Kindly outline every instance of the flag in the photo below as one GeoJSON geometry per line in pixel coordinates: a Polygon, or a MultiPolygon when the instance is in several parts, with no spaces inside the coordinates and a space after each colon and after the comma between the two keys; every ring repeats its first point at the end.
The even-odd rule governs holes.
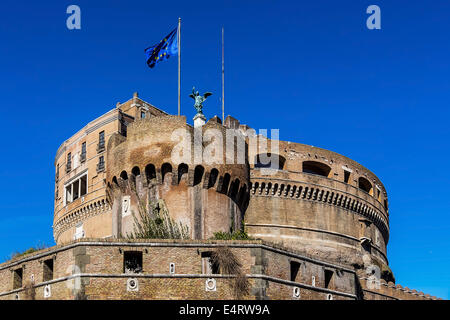
{"type": "Polygon", "coordinates": [[[173,29],[167,36],[156,45],[146,48],[145,51],[147,61],[147,65],[152,69],[155,65],[155,64],[162,61],[167,60],[170,56],[178,54],[178,38],[177,34],[178,28],[173,29]]]}

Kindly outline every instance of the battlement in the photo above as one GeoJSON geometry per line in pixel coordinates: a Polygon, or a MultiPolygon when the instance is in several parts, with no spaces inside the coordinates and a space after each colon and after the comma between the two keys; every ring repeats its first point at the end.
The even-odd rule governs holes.
{"type": "MultiPolygon", "coordinates": [[[[394,278],[389,268],[386,248],[389,240],[389,216],[387,192],[380,179],[372,172],[355,161],[332,151],[304,144],[268,139],[229,115],[224,121],[216,116],[207,121],[203,118],[192,126],[186,122],[186,117],[170,115],[146,102],[134,94],[132,98],[91,122],[73,136],[66,140],[58,150],[55,162],[55,207],[53,228],[56,244],[72,246],[87,241],[95,247],[109,243],[120,246],[124,236],[134,229],[138,212],[154,210],[153,204],[157,203],[177,223],[188,228],[191,246],[199,241],[200,247],[214,244],[207,241],[217,232],[231,232],[244,229],[251,238],[262,239],[248,244],[227,242],[236,248],[255,245],[259,248],[282,254],[289,258],[285,269],[269,274],[250,272],[258,285],[254,297],[259,298],[269,296],[286,299],[293,286],[306,290],[303,298],[397,299],[424,298],[428,296],[383,282],[394,278]],[[374,265],[389,271],[382,273],[381,289],[373,290],[362,285],[364,291],[358,294],[356,281],[367,281],[363,278],[349,281],[338,290],[327,288],[334,271],[338,284],[342,269],[355,275],[368,265],[374,265]],[[323,288],[315,289],[315,283],[322,283],[323,288]],[[279,288],[281,296],[274,292],[273,288],[279,288]],[[261,283],[271,283],[272,288],[261,283]]],[[[243,260],[246,267],[267,268],[260,264],[264,257],[252,257],[259,263],[243,260]]],[[[94,273],[86,276],[110,283],[110,277],[94,273]]],[[[107,252],[93,250],[91,259],[104,259],[107,252]]],[[[146,297],[164,297],[170,293],[161,287],[161,293],[144,295],[146,297]]],[[[153,279],[161,276],[145,275],[137,278],[153,279]]],[[[197,285],[202,277],[190,276],[197,285]]],[[[102,292],[91,297],[99,297],[108,293],[102,292]]],[[[124,276],[116,274],[115,278],[125,280],[124,276]]],[[[132,246],[136,248],[140,242],[136,241],[132,246]]],[[[206,298],[200,293],[194,297],[206,298]]],[[[158,240],[159,246],[167,242],[158,240]]],[[[169,258],[163,252],[161,258],[169,258]]]]}

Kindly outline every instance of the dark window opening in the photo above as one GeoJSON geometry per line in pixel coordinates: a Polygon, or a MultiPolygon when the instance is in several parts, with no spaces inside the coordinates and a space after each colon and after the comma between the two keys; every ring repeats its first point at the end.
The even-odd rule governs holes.
{"type": "Polygon", "coordinates": [[[277,154],[272,155],[271,153],[266,153],[268,154],[260,154],[256,155],[255,160],[255,168],[266,168],[282,170],[284,167],[285,162],[285,158],[277,154]],[[271,161],[273,160],[278,160],[276,161],[271,161]]]}
{"type": "Polygon", "coordinates": [[[152,179],[156,178],[156,173],[155,166],[152,164],[150,164],[145,167],[145,173],[148,184],[152,179]]]}
{"type": "Polygon", "coordinates": [[[73,201],[79,198],[79,180],[76,180],[73,184],[73,201]]]}
{"type": "Polygon", "coordinates": [[[332,270],[325,270],[325,288],[330,288],[331,284],[332,286],[332,281],[334,273],[332,270]]]}
{"type": "Polygon", "coordinates": [[[220,272],[220,266],[212,260],[213,252],[209,251],[207,251],[201,253],[202,263],[202,273],[205,274],[219,274],[220,272]]]}
{"type": "Polygon", "coordinates": [[[350,177],[350,172],[345,170],[344,171],[344,181],[345,183],[349,183],[350,177]]]}
{"type": "Polygon", "coordinates": [[[104,171],[105,167],[104,156],[100,156],[99,158],[99,162],[97,164],[97,173],[103,171],[104,171]]]}
{"type": "Polygon", "coordinates": [[[87,177],[86,175],[82,177],[81,176],[80,183],[80,196],[82,196],[86,195],[87,191],[87,177]]]}
{"type": "Polygon", "coordinates": [[[161,168],[162,182],[166,181],[165,180],[165,177],[167,173],[172,173],[172,168],[171,164],[167,163],[164,163],[161,168]]]}
{"type": "Polygon", "coordinates": [[[140,171],[139,167],[134,167],[132,170],[132,174],[136,177],[140,175],[140,171]]]}
{"type": "Polygon", "coordinates": [[[230,174],[226,173],[223,178],[222,183],[221,192],[225,194],[228,192],[228,188],[230,181],[231,177],[230,174]]]}
{"type": "Polygon", "coordinates": [[[185,163],[181,163],[178,167],[178,183],[180,183],[183,177],[183,175],[186,179],[188,171],[188,167],[185,163]]]}
{"type": "Polygon", "coordinates": [[[388,208],[388,204],[387,200],[384,200],[384,205],[386,211],[388,208]]]}
{"type": "Polygon", "coordinates": [[[99,140],[97,148],[97,151],[100,152],[104,150],[105,148],[105,132],[103,131],[102,130],[99,134],[99,140]]]}
{"type": "Polygon", "coordinates": [[[20,268],[13,271],[13,289],[17,289],[22,288],[23,278],[23,270],[24,269],[20,268]]]}
{"type": "Polygon", "coordinates": [[[120,176],[123,180],[127,180],[128,178],[127,172],[126,171],[122,171],[120,175],[120,176]]]}
{"type": "Polygon", "coordinates": [[[66,171],[69,172],[71,169],[71,155],[70,151],[67,155],[66,171]]]}
{"type": "Polygon", "coordinates": [[[124,254],[124,273],[128,274],[133,273],[142,273],[143,269],[143,256],[141,251],[125,251],[124,254]]]}
{"type": "Polygon", "coordinates": [[[292,261],[290,263],[290,280],[293,281],[297,281],[297,279],[299,275],[300,265],[302,265],[298,262],[292,261]]]}
{"type": "Polygon", "coordinates": [[[43,281],[49,281],[53,279],[53,269],[54,263],[53,259],[48,259],[43,262],[43,281]]]}
{"type": "Polygon", "coordinates": [[[218,174],[218,170],[214,168],[214,169],[211,170],[208,183],[208,188],[210,188],[214,186],[217,180],[218,174]]]}
{"type": "Polygon", "coordinates": [[[328,165],[319,162],[313,161],[305,161],[302,168],[304,173],[306,173],[328,177],[330,173],[331,169],[328,165]]]}
{"type": "Polygon", "coordinates": [[[196,166],[194,172],[194,186],[200,184],[202,180],[204,172],[204,170],[203,166],[196,166]]]}
{"type": "Polygon", "coordinates": [[[141,119],[147,118],[146,117],[146,113],[143,111],[141,111],[141,119]]]}
{"type": "Polygon", "coordinates": [[[358,187],[362,190],[370,194],[371,194],[372,190],[372,185],[368,180],[363,177],[360,177],[358,181],[358,187]]]}
{"type": "Polygon", "coordinates": [[[82,145],[81,156],[80,161],[83,162],[86,160],[86,142],[83,142],[82,145]]]}

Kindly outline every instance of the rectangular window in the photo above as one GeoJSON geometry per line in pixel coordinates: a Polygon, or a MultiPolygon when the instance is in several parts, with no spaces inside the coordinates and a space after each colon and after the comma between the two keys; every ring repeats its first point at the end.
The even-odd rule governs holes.
{"type": "Polygon", "coordinates": [[[74,181],[68,185],[65,186],[65,205],[87,194],[88,189],[87,182],[87,174],[84,174],[84,175],[74,181]]]}
{"type": "Polygon", "coordinates": [[[87,191],[87,175],[84,175],[84,176],[80,178],[80,196],[82,196],[86,195],[87,191]]]}
{"type": "Polygon", "coordinates": [[[293,281],[297,281],[299,277],[300,264],[299,262],[291,261],[290,264],[290,280],[293,281]]]}
{"type": "Polygon", "coordinates": [[[212,253],[211,251],[201,252],[202,264],[202,273],[205,274],[218,274],[220,273],[220,269],[219,265],[213,262],[212,257],[212,253]]]}
{"type": "Polygon", "coordinates": [[[71,202],[73,201],[72,198],[72,185],[68,185],[67,187],[66,185],[65,192],[65,200],[66,204],[71,202]]]}
{"type": "Polygon", "coordinates": [[[86,160],[86,142],[83,142],[82,145],[81,153],[81,157],[80,161],[83,162],[86,160]]]}
{"type": "Polygon", "coordinates": [[[74,201],[79,198],[79,187],[80,185],[79,180],[76,180],[73,184],[73,201],[74,201]]]}
{"type": "Polygon", "coordinates": [[[345,183],[349,183],[350,176],[350,172],[345,170],[344,171],[344,181],[345,183]]]}
{"type": "Polygon", "coordinates": [[[332,270],[325,270],[325,288],[330,288],[332,286],[332,282],[334,273],[332,270]]]}
{"type": "Polygon", "coordinates": [[[124,273],[129,274],[138,273],[142,273],[143,271],[143,256],[141,251],[125,251],[124,254],[124,273]]]}
{"type": "Polygon", "coordinates": [[[99,140],[97,148],[97,152],[101,152],[104,151],[105,147],[105,132],[103,131],[102,130],[99,134],[99,140]]]}
{"type": "Polygon", "coordinates": [[[53,266],[54,264],[53,259],[48,259],[43,262],[43,282],[53,280],[53,266]]]}
{"type": "Polygon", "coordinates": [[[17,289],[22,288],[23,272],[23,268],[20,268],[13,271],[13,289],[17,289]]]}
{"type": "Polygon", "coordinates": [[[99,161],[97,165],[97,172],[99,172],[104,171],[105,167],[104,158],[104,156],[100,156],[99,159],[99,161]]]}
{"type": "Polygon", "coordinates": [[[71,153],[70,151],[67,155],[66,171],[69,172],[71,169],[71,162],[72,156],[71,158],[71,153]]]}

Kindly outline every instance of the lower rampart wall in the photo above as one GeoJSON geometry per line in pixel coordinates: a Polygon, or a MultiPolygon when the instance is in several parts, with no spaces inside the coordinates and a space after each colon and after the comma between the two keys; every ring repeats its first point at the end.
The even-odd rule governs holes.
{"type": "MultiPolygon", "coordinates": [[[[276,300],[291,299],[313,300],[332,299],[354,300],[359,298],[356,272],[340,265],[325,262],[258,240],[238,241],[188,240],[111,240],[83,239],[30,254],[7,262],[0,265],[0,300],[31,299],[157,299],[233,299],[237,297],[232,288],[236,275],[221,274],[205,268],[205,256],[226,245],[241,265],[242,274],[246,275],[249,287],[248,292],[239,298],[246,299],[272,299],[276,300]],[[137,273],[125,273],[125,256],[131,253],[142,256],[141,271],[137,273]],[[49,261],[52,261],[52,274],[48,273],[49,261]],[[132,280],[137,288],[129,285],[132,280]]],[[[371,295],[368,291],[364,291],[364,298],[380,299],[381,295],[371,295]]]]}

